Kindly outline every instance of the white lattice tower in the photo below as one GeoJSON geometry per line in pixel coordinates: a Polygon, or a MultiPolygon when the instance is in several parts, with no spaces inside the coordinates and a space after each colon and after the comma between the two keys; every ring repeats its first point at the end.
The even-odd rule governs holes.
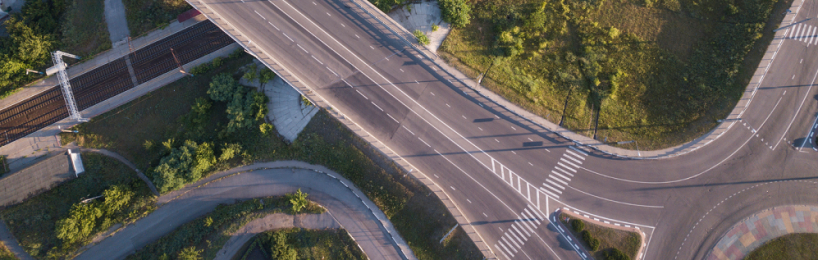
{"type": "Polygon", "coordinates": [[[62,56],[66,56],[72,58],[78,59],[81,57],[60,51],[56,51],[52,53],[52,57],[54,64],[57,68],[57,73],[60,84],[62,88],[62,92],[66,103],[69,114],[69,117],[73,120],[81,121],[85,121],[81,116],[78,110],[77,105],[72,93],[71,88],[68,77],[66,72],[66,68],[65,64],[62,59],[62,56]]]}

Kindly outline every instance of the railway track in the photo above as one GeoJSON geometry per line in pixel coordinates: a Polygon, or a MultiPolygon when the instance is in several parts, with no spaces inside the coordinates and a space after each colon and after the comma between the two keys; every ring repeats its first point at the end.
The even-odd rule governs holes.
{"type": "MultiPolygon", "coordinates": [[[[177,68],[178,67],[169,49],[173,48],[181,63],[185,64],[231,44],[233,40],[208,20],[199,23],[175,34],[169,36],[133,52],[129,56],[138,83],[141,84],[177,68]]],[[[0,111],[0,145],[5,145],[65,118],[68,114],[60,86],[56,86],[0,111]]],[[[70,79],[71,86],[79,109],[83,110],[128,90],[134,87],[126,62],[124,57],[70,79]]]]}

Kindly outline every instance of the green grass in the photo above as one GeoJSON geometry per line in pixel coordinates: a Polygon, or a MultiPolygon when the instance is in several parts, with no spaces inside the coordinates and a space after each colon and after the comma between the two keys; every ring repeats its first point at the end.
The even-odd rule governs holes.
{"type": "Polygon", "coordinates": [[[716,120],[725,117],[735,105],[754,72],[767,44],[771,41],[774,29],[791,1],[749,0],[736,4],[737,14],[730,14],[727,1],[661,0],[647,4],[645,0],[540,1],[528,0],[475,0],[471,23],[463,29],[453,29],[441,47],[440,56],[472,78],[488,71],[483,85],[528,110],[553,122],[562,122],[564,127],[588,136],[594,135],[596,114],[599,113],[597,139],[611,142],[637,140],[641,149],[659,149],[687,142],[707,132],[716,125],[716,120]]]}
{"type": "Polygon", "coordinates": [[[270,255],[273,248],[277,246],[273,240],[273,236],[277,234],[284,234],[286,237],[286,246],[293,249],[297,252],[297,259],[368,259],[365,255],[359,248],[354,240],[342,229],[308,230],[309,229],[290,228],[268,231],[264,232],[257,235],[243,247],[247,250],[242,250],[232,259],[267,259],[274,260],[270,255]],[[260,255],[264,257],[257,257],[260,255]]]}
{"type": "MultiPolygon", "coordinates": [[[[605,227],[589,222],[585,221],[585,229],[594,237],[600,240],[599,250],[591,251],[586,244],[579,242],[586,247],[595,259],[604,259],[604,253],[612,248],[616,248],[620,250],[632,259],[636,259],[637,254],[641,243],[641,238],[637,233],[628,231],[605,227]]],[[[565,214],[560,214],[560,220],[570,233],[571,232],[576,238],[581,239],[580,234],[576,232],[571,228],[569,223],[571,218],[565,214]]]]}
{"type": "Polygon", "coordinates": [[[169,138],[178,141],[214,142],[217,146],[226,143],[239,143],[245,151],[242,158],[219,164],[216,170],[228,168],[259,161],[298,160],[325,166],[341,174],[354,183],[384,212],[420,259],[471,259],[480,257],[479,251],[463,232],[456,232],[450,240],[443,244],[436,242],[457,223],[443,204],[425,186],[408,177],[388,158],[384,157],[325,111],[318,112],[297,139],[290,146],[276,135],[261,134],[258,127],[242,130],[230,135],[218,135],[227,123],[224,104],[215,101],[208,115],[208,123],[201,126],[193,126],[181,118],[189,111],[196,98],[205,97],[210,77],[222,72],[236,72],[240,66],[250,62],[248,56],[237,60],[226,60],[222,67],[192,78],[186,77],[78,126],[80,135],[61,133],[63,142],[77,141],[80,146],[111,149],[130,160],[139,168],[150,174],[150,168],[157,165],[163,154],[155,150],[169,138]]]}
{"type": "Polygon", "coordinates": [[[193,8],[183,0],[122,0],[126,10],[126,17],[131,36],[137,37],[154,29],[159,27],[163,27],[167,25],[180,14],[193,8]]]}
{"type": "MultiPolygon", "coordinates": [[[[185,248],[193,247],[202,252],[202,256],[207,259],[213,259],[234,232],[251,221],[273,213],[289,212],[290,202],[283,196],[272,197],[256,198],[233,204],[224,204],[217,206],[215,210],[205,215],[183,225],[172,232],[138,250],[136,253],[127,257],[127,259],[154,259],[164,255],[175,257],[185,248]]],[[[321,213],[325,210],[316,204],[310,202],[309,206],[304,209],[304,213],[321,213]]]]}
{"type": "Polygon", "coordinates": [[[66,182],[54,188],[28,200],[0,211],[0,215],[25,251],[37,259],[56,258],[70,258],[78,248],[74,247],[64,248],[55,233],[55,226],[57,221],[68,216],[71,206],[84,199],[100,195],[103,190],[115,184],[123,184],[129,186],[136,194],[128,210],[97,227],[94,233],[104,231],[115,223],[127,223],[147,214],[154,209],[155,198],[145,183],[138,179],[135,172],[117,160],[101,155],[83,152],[82,157],[86,171],[78,178],[66,182]]]}
{"type": "Polygon", "coordinates": [[[812,233],[797,233],[782,236],[769,241],[753,251],[747,256],[746,260],[777,260],[781,259],[794,260],[813,260],[818,258],[818,234],[812,233]]]}
{"type": "Polygon", "coordinates": [[[63,47],[62,50],[85,58],[112,48],[112,44],[104,17],[104,0],[76,0],[67,2],[68,6],[62,18],[61,26],[62,36],[61,43],[63,47]]]}
{"type": "Polygon", "coordinates": [[[12,253],[9,250],[1,240],[0,243],[0,260],[17,260],[18,258],[12,253]]]}

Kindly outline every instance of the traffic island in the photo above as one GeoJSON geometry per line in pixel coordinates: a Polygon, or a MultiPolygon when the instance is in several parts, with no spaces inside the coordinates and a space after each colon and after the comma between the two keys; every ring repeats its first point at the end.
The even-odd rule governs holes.
{"type": "Polygon", "coordinates": [[[557,214],[561,228],[561,233],[565,236],[570,236],[569,241],[572,245],[571,246],[581,254],[586,254],[594,259],[605,260],[641,259],[644,248],[642,241],[644,241],[644,235],[638,228],[618,226],[597,221],[580,215],[567,210],[560,210],[557,214]]]}

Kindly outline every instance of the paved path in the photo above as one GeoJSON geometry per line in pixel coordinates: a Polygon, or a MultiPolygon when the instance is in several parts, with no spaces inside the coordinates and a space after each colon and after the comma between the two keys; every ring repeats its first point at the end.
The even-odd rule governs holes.
{"type": "MultiPolygon", "coordinates": [[[[290,144],[297,138],[299,133],[304,129],[311,119],[320,109],[312,105],[302,104],[301,95],[297,90],[288,84],[281,78],[281,77],[277,76],[275,78],[261,87],[261,91],[269,98],[268,105],[269,110],[266,118],[271,121],[280,135],[290,144]]],[[[241,84],[257,88],[261,85],[258,80],[250,82],[243,78],[239,80],[241,84]]],[[[265,68],[263,64],[255,58],[253,63],[256,63],[260,69],[265,68]]]]}
{"type": "Polygon", "coordinates": [[[442,21],[440,9],[437,2],[433,2],[423,1],[423,2],[405,5],[403,8],[396,9],[389,13],[390,17],[399,23],[407,30],[411,32],[415,30],[419,30],[426,34],[430,41],[430,44],[423,46],[433,52],[437,52],[437,50],[448,35],[451,29],[450,24],[442,21]],[[432,31],[432,24],[436,24],[440,27],[436,31],[432,31]]]}
{"type": "Polygon", "coordinates": [[[105,21],[106,21],[112,46],[116,46],[127,42],[127,38],[130,34],[126,19],[125,8],[121,0],[104,0],[104,9],[105,21]]]}
{"type": "Polygon", "coordinates": [[[8,206],[14,204],[19,203],[44,191],[46,191],[62,182],[75,178],[74,173],[71,167],[70,159],[63,149],[58,151],[54,151],[44,156],[46,158],[29,167],[0,178],[0,207],[8,206]]]}
{"type": "Polygon", "coordinates": [[[270,230],[296,227],[300,228],[315,229],[341,228],[329,211],[321,214],[305,214],[293,215],[281,213],[276,213],[268,215],[262,218],[256,219],[248,223],[237,231],[224,245],[222,249],[216,255],[215,260],[230,260],[242,247],[246,243],[255,236],[260,233],[270,230]]]}
{"type": "Polygon", "coordinates": [[[818,206],[792,205],[788,206],[783,206],[765,210],[753,215],[746,219],[736,224],[723,236],[710,253],[707,258],[709,260],[723,260],[721,259],[739,260],[743,259],[750,253],[768,241],[787,234],[798,233],[818,233],[818,206]]]}
{"type": "Polygon", "coordinates": [[[392,225],[379,209],[346,179],[324,167],[295,161],[281,161],[249,165],[214,174],[203,180],[178,191],[171,192],[160,197],[157,202],[163,206],[84,252],[75,259],[120,259],[182,225],[213,210],[218,205],[224,203],[232,203],[238,200],[268,196],[281,195],[294,192],[299,188],[309,194],[308,198],[327,208],[342,227],[348,231],[367,255],[374,259],[415,259],[407,244],[398,234],[392,225]]]}

